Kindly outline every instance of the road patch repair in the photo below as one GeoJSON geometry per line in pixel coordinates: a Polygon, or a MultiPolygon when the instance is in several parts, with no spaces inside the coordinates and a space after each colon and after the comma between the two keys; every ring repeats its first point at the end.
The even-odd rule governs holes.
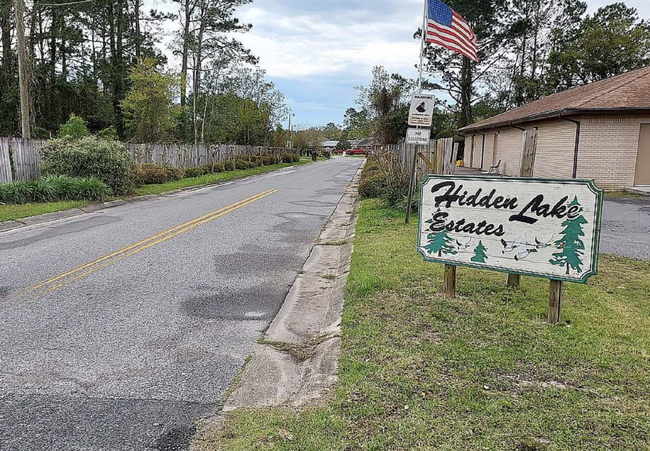
{"type": "MultiPolygon", "coordinates": [[[[262,408],[280,406],[300,406],[324,400],[338,379],[338,361],[341,343],[341,320],[344,298],[344,291],[352,253],[357,207],[357,189],[361,169],[348,187],[328,221],[288,294],[282,307],[265,334],[254,347],[251,356],[226,396],[222,411],[227,412],[242,408],[262,408]]],[[[208,435],[211,429],[222,424],[222,417],[203,420],[198,427],[195,445],[200,446],[203,437],[208,435]]]]}

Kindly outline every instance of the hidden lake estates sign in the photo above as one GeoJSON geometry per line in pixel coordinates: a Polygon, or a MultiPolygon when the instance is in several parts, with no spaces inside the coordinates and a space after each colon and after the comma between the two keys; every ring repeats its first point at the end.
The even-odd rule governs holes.
{"type": "Polygon", "coordinates": [[[420,221],[418,237],[418,251],[429,261],[541,277],[554,280],[584,283],[597,271],[603,193],[590,180],[557,180],[522,178],[441,176],[430,175],[420,186],[420,221]]]}

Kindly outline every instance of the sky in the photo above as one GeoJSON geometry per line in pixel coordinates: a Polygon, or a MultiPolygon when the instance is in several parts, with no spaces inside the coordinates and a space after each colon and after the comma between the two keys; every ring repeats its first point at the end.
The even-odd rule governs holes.
{"type": "MultiPolygon", "coordinates": [[[[330,123],[341,124],[346,110],[356,106],[357,91],[353,87],[370,84],[373,66],[384,66],[389,73],[398,73],[409,78],[419,77],[415,67],[419,62],[420,43],[413,38],[413,34],[422,24],[424,0],[254,0],[252,4],[238,8],[236,15],[243,23],[250,23],[254,26],[249,33],[237,35],[238,39],[258,57],[260,68],[267,70],[267,76],[285,96],[287,105],[293,113],[292,124],[301,129],[330,123]]],[[[627,6],[637,8],[640,18],[650,20],[650,2],[646,0],[623,0],[627,6]]],[[[591,14],[600,7],[615,2],[612,0],[586,0],[591,14]]]]}

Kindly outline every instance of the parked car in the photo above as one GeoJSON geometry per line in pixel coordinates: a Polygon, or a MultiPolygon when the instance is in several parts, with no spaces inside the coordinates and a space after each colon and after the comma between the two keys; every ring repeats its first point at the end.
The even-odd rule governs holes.
{"type": "Polygon", "coordinates": [[[363,149],[356,148],[354,149],[350,149],[346,150],[346,155],[366,155],[367,151],[363,149]]]}
{"type": "Polygon", "coordinates": [[[342,155],[343,151],[342,149],[334,149],[333,148],[332,153],[339,155],[342,155]]]}

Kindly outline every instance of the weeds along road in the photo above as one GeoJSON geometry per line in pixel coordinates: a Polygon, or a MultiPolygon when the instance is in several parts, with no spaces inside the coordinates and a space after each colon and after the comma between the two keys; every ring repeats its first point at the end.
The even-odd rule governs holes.
{"type": "Polygon", "coordinates": [[[329,161],[285,170],[225,185],[172,195],[45,224],[0,233],[0,450],[184,450],[192,433],[193,419],[217,411],[221,397],[247,357],[250,349],[278,311],[287,292],[321,230],[363,160],[353,158],[335,158],[329,161]]]}

